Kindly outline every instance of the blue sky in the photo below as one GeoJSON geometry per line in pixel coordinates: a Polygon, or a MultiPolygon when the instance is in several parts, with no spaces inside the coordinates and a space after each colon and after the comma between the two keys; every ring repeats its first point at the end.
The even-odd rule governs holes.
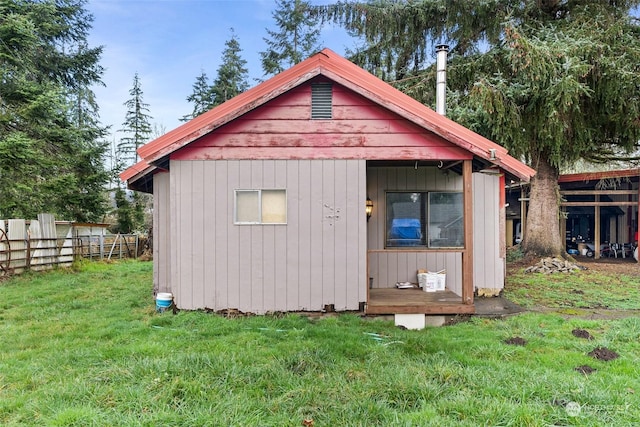
{"type": "MultiPolygon", "coordinates": [[[[247,62],[251,87],[258,83],[254,80],[263,77],[258,52],[265,50],[266,28],[277,30],[271,14],[276,7],[273,0],[90,0],[86,6],[94,17],[93,27],[90,31],[89,40],[90,46],[104,46],[101,64],[105,69],[103,80],[106,87],[94,87],[100,109],[102,125],[111,125],[111,141],[121,136],[116,132],[124,121],[126,110],[123,103],[130,98],[129,92],[136,71],[140,78],[145,101],[149,106],[152,122],[168,131],[180,125],[179,118],[191,111],[192,107],[186,100],[197,77],[204,70],[211,80],[216,77],[224,44],[230,37],[230,28],[234,28],[242,50],[242,56],[247,62]]],[[[354,47],[354,42],[341,28],[327,27],[322,31],[321,44],[343,55],[346,47],[354,47]]],[[[313,1],[314,4],[331,3],[327,1],[313,1]]]]}

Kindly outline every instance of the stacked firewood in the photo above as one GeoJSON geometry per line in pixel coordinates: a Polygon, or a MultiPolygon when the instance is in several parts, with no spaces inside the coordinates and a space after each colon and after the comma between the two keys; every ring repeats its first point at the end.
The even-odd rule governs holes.
{"type": "Polygon", "coordinates": [[[584,269],[585,268],[569,261],[558,258],[544,258],[536,264],[525,269],[525,273],[547,273],[545,274],[561,272],[563,273],[572,272],[578,270],[584,269]]]}

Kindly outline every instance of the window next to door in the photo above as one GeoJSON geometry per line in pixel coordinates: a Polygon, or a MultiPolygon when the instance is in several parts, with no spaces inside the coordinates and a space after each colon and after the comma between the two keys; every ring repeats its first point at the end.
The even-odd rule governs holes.
{"type": "Polygon", "coordinates": [[[404,247],[459,248],[464,246],[463,196],[462,192],[447,192],[403,191],[403,192],[386,192],[386,247],[404,247]]]}

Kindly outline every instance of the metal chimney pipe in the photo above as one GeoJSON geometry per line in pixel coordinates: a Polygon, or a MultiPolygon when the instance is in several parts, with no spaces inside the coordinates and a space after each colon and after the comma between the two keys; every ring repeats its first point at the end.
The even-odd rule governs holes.
{"type": "Polygon", "coordinates": [[[447,55],[449,50],[449,46],[444,44],[436,46],[437,59],[436,64],[436,112],[442,115],[446,115],[446,73],[447,55]]]}

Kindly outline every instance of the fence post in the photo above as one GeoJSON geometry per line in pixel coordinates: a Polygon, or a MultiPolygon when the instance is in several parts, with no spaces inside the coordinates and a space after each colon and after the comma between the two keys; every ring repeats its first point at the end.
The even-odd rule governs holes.
{"type": "Polygon", "coordinates": [[[31,244],[30,246],[31,241],[29,233],[27,231],[25,239],[26,245],[26,252],[25,269],[30,271],[31,267],[31,244]]]}

